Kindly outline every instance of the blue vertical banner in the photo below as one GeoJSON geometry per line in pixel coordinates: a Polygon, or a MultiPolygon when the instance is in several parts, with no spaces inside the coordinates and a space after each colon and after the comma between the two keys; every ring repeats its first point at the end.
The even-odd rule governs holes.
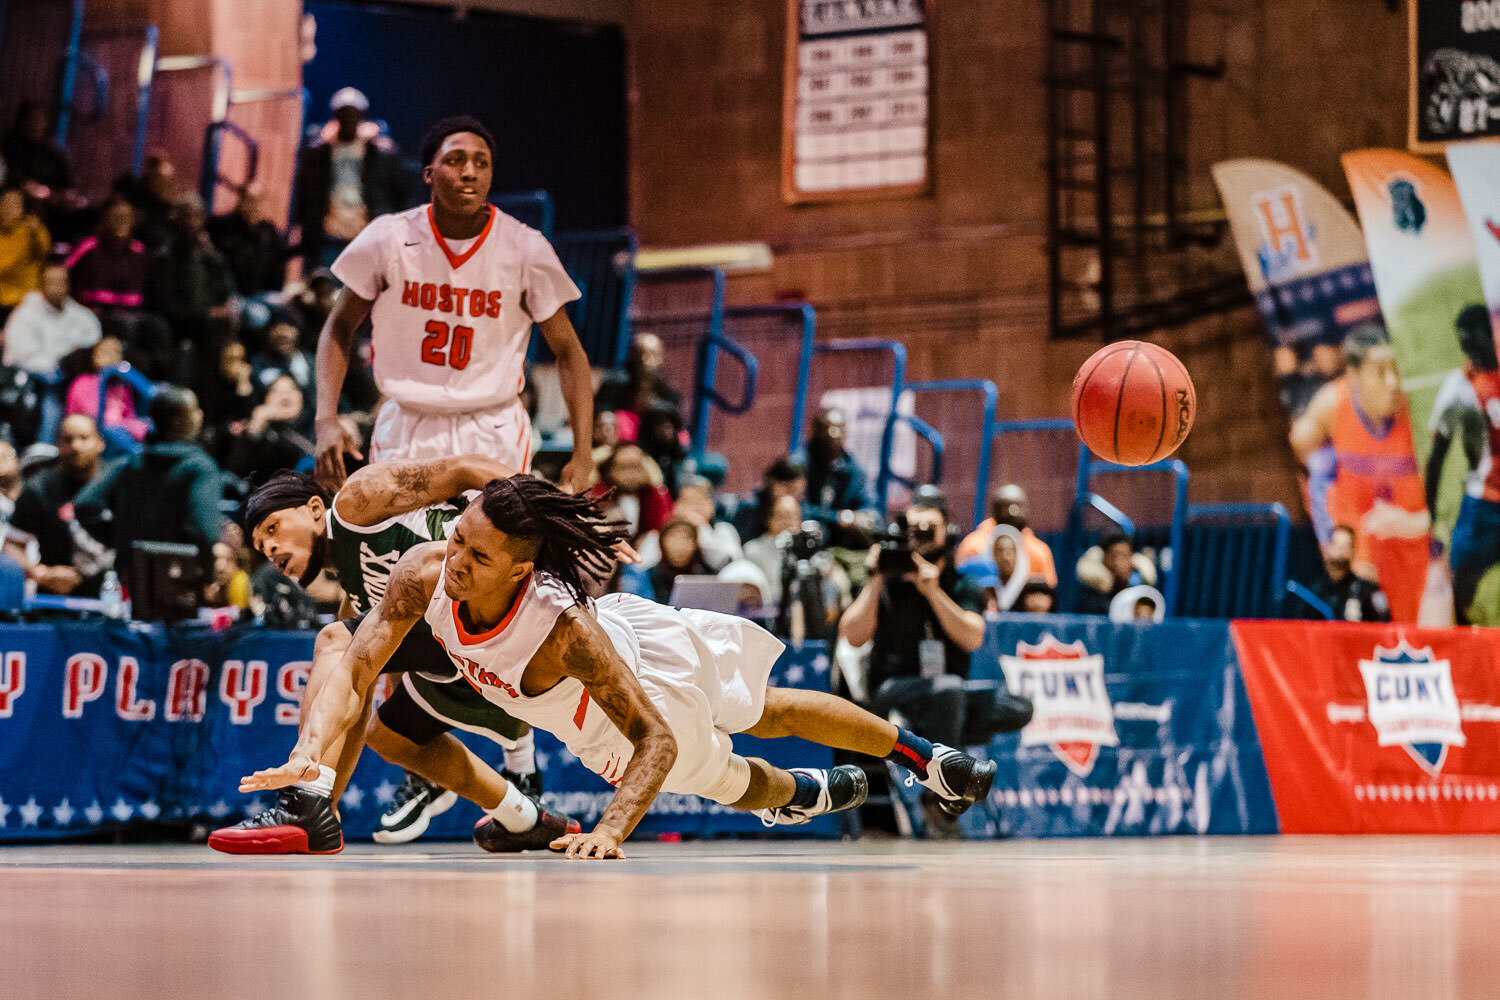
{"type": "Polygon", "coordinates": [[[1100,618],[1016,615],[992,617],[984,646],[973,656],[972,679],[1003,679],[1011,692],[1034,700],[1035,716],[1023,731],[994,738],[987,751],[1000,765],[986,808],[972,809],[963,820],[970,836],[1130,836],[1176,834],[1260,834],[1277,832],[1277,822],[1264,760],[1226,621],[1201,621],[1121,626],[1100,618]]]}

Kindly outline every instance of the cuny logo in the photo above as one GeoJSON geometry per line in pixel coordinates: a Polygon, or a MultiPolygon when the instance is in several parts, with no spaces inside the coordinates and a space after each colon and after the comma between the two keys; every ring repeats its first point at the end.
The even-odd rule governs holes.
{"type": "Polygon", "coordinates": [[[1269,283],[1278,284],[1299,276],[1313,273],[1319,267],[1315,227],[1304,221],[1300,188],[1294,184],[1277,188],[1252,195],[1251,204],[1261,231],[1262,241],[1257,253],[1263,274],[1269,283]]]}
{"type": "Polygon", "coordinates": [[[1087,776],[1095,764],[1100,746],[1118,746],[1111,703],[1104,683],[1103,656],[1089,653],[1080,640],[1065,646],[1048,632],[1037,645],[1018,643],[1016,655],[999,657],[1008,688],[1014,693],[1031,699],[1035,707],[1031,722],[1021,731],[1022,746],[1046,745],[1075,775],[1087,776]]]}
{"type": "Polygon", "coordinates": [[[1435,660],[1431,647],[1415,650],[1402,639],[1394,649],[1375,647],[1373,658],[1359,662],[1367,694],[1367,715],[1376,730],[1379,746],[1400,746],[1430,775],[1437,776],[1443,767],[1449,746],[1465,746],[1460,707],[1452,682],[1450,660],[1435,660]]]}

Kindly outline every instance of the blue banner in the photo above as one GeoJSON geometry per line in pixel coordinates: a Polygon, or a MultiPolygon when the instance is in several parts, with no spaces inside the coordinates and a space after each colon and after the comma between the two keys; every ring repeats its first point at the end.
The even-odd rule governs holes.
{"type": "MultiPolygon", "coordinates": [[[[0,626],[0,842],[75,837],[144,822],[200,823],[211,828],[232,823],[272,803],[272,795],[244,796],[236,791],[240,776],[284,761],[296,737],[296,726],[313,646],[313,633],[246,629],[221,632],[102,622],[0,626]]],[[[538,732],[537,749],[550,803],[589,825],[599,816],[613,791],[549,736],[538,732]]],[[[698,836],[763,830],[758,818],[695,797],[663,795],[639,827],[641,834],[698,836]]],[[[346,840],[367,839],[400,784],[402,773],[367,751],[340,803],[346,840]]],[[[821,644],[785,653],[772,671],[771,684],[828,689],[828,661],[821,644]]],[[[764,742],[737,736],[740,751],[786,766],[829,767],[831,752],[796,740],[764,742]]],[[[477,806],[462,802],[432,823],[429,838],[467,838],[481,814],[477,806]]],[[[776,828],[777,833],[836,835],[836,818],[827,817],[808,826],[776,828]]],[[[499,767],[500,748],[480,738],[458,734],[479,755],[499,767]]]]}
{"type": "Polygon", "coordinates": [[[1180,621],[1146,625],[1115,625],[1100,617],[1010,615],[991,618],[984,647],[973,656],[972,679],[1004,679],[1010,691],[1034,700],[1035,716],[1023,731],[994,738],[987,751],[1000,764],[987,809],[973,808],[963,819],[969,836],[1131,836],[1165,834],[1262,834],[1278,832],[1277,820],[1261,749],[1226,621],[1180,621]]]}

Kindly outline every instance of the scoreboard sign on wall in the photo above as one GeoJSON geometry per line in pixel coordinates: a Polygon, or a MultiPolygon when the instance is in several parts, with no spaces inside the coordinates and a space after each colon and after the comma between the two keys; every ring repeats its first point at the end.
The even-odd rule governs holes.
{"type": "Polygon", "coordinates": [[[1409,0],[1410,22],[1411,69],[1409,142],[1413,149],[1437,153],[1442,143],[1500,136],[1500,0],[1409,0]]]}
{"type": "Polygon", "coordinates": [[[784,101],[783,192],[788,203],[923,194],[930,185],[928,22],[932,0],[789,0],[788,45],[784,101]]]}

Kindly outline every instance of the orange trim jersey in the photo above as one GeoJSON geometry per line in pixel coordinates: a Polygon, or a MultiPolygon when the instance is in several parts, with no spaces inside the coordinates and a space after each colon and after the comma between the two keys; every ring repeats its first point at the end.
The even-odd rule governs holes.
{"type": "Polygon", "coordinates": [[[404,408],[430,413],[460,413],[493,408],[516,398],[524,385],[524,364],[533,322],[545,320],[581,295],[543,234],[493,208],[482,234],[470,241],[449,241],[439,236],[429,205],[376,218],[349,245],[331,267],[335,276],[357,295],[371,301],[373,373],[380,391],[404,408]]]}
{"type": "Polygon", "coordinates": [[[1430,543],[1428,535],[1416,539],[1371,536],[1362,530],[1361,521],[1379,500],[1409,511],[1425,511],[1425,492],[1414,450],[1409,410],[1405,402],[1384,428],[1373,427],[1356,407],[1348,378],[1339,382],[1331,439],[1336,455],[1337,475],[1327,495],[1327,508],[1334,524],[1348,524],[1356,529],[1357,543],[1356,561],[1374,564],[1378,572],[1380,585],[1390,600],[1393,621],[1416,622],[1425,585],[1430,543]]]}
{"type": "MultiPolygon", "coordinates": [[[[608,594],[586,608],[604,630],[614,648],[672,731],[678,746],[677,758],[663,785],[663,791],[705,795],[720,783],[733,748],[729,734],[750,729],[762,716],[770,668],[785,647],[775,637],[747,620],[706,611],[670,608],[631,594],[608,594]]],[[[438,585],[424,615],[437,641],[471,687],[515,718],[555,735],[587,768],[618,785],[635,748],[576,677],[565,677],[546,692],[527,697],[522,690],[522,676],[561,614],[578,602],[548,574],[532,573],[523,584],[509,612],[494,628],[477,635],[465,628],[458,604],[438,585]]]]}

